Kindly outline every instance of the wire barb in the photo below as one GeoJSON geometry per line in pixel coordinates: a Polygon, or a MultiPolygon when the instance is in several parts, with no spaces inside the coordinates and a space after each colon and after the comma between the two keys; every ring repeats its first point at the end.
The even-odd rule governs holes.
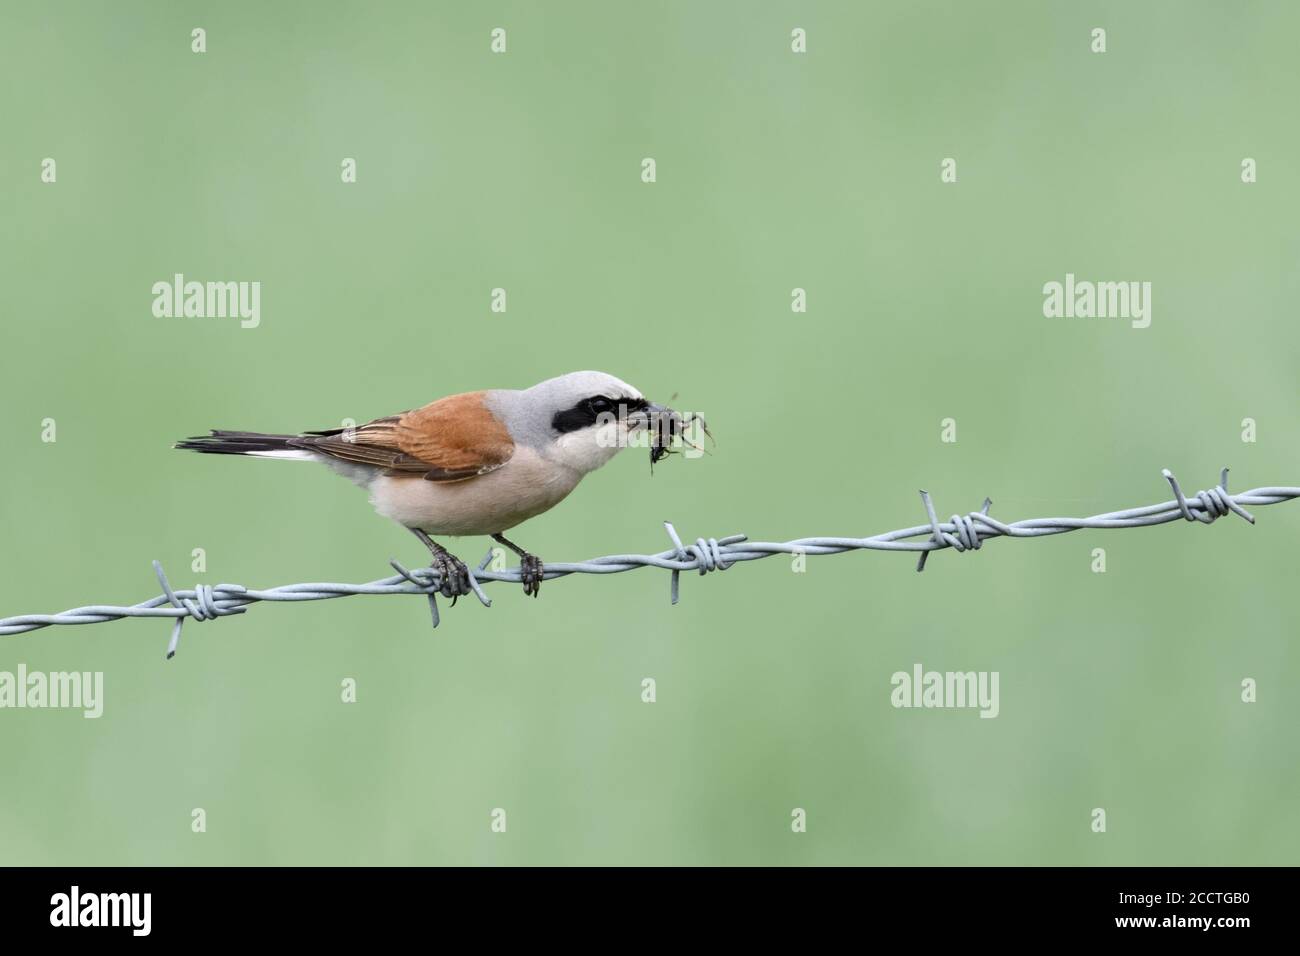
{"type": "MultiPolygon", "coordinates": [[[[928,523],[865,538],[813,537],[778,543],[752,542],[742,533],[721,538],[701,538],[685,546],[671,522],[663,523],[673,549],[658,553],[609,555],[575,563],[546,563],[546,580],[576,574],[611,574],[652,566],[670,571],[670,603],[678,604],[680,572],[693,570],[702,575],[744,562],[785,554],[828,555],[857,550],[919,551],[917,571],[924,570],[929,553],[950,548],[958,552],[979,550],[985,540],[998,537],[1026,538],[1058,534],[1079,530],[1147,527],[1183,520],[1209,524],[1232,512],[1254,525],[1256,519],[1243,505],[1269,505],[1300,498],[1300,487],[1262,487],[1234,495],[1228,492],[1228,468],[1223,468],[1217,485],[1187,498],[1170,470],[1161,471],[1176,497],[1170,501],[1078,519],[1060,518],[1025,519],[1008,524],[990,517],[991,500],[986,497],[981,510],[940,522],[929,493],[920,491],[928,523]]],[[[433,627],[441,622],[436,596],[441,580],[433,568],[408,569],[394,559],[390,562],[397,575],[365,584],[303,583],[257,591],[230,584],[196,585],[195,589],[174,591],[158,561],[152,563],[163,594],[134,606],[91,605],[52,615],[27,615],[0,619],[0,635],[16,634],[56,625],[99,624],[128,617],[171,618],[173,622],[166,657],[175,656],[184,620],[206,621],[246,611],[249,606],[263,601],[282,602],[325,600],[356,595],[419,594],[428,598],[433,627]]],[[[470,588],[486,608],[492,605],[481,586],[489,582],[521,582],[520,569],[488,570],[495,553],[491,548],[481,563],[469,573],[470,588]]]]}
{"type": "MultiPolygon", "coordinates": [[[[156,559],[152,564],[165,596],[173,607],[185,611],[184,615],[176,616],[167,649],[166,660],[175,657],[183,624],[188,616],[200,622],[229,614],[244,613],[246,609],[242,606],[226,607],[217,603],[213,585],[198,584],[193,592],[185,592],[178,596],[172,589],[160,563],[156,559]]],[[[235,592],[244,592],[243,587],[223,585],[223,589],[235,592]]]]}
{"type": "Polygon", "coordinates": [[[1227,483],[1229,470],[1226,466],[1221,472],[1219,485],[1212,489],[1197,492],[1195,496],[1200,506],[1200,512],[1195,511],[1184,495],[1177,480],[1169,469],[1163,469],[1162,474],[1171,485],[1183,516],[1187,521],[1198,520],[1208,524],[1232,511],[1251,523],[1255,523],[1254,517],[1236,503],[1227,491],[1227,483]]]}
{"type": "MultiPolygon", "coordinates": [[[[953,515],[949,520],[954,532],[949,534],[939,522],[929,493],[923,489],[920,492],[933,533],[931,539],[941,547],[952,547],[960,553],[969,550],[978,550],[983,542],[976,524],[982,518],[986,518],[992,503],[990,499],[986,497],[980,512],[973,512],[967,515],[953,515]]],[[[917,572],[924,571],[930,551],[922,551],[918,559],[917,572]]]]}

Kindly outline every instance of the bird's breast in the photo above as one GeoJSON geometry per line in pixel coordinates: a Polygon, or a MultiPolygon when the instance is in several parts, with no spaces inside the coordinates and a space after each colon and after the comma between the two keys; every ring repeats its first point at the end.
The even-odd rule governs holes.
{"type": "Polygon", "coordinates": [[[419,477],[376,477],[370,484],[371,501],[378,513],[411,528],[418,528],[434,535],[484,535],[502,532],[553,507],[569,494],[582,478],[581,473],[564,465],[544,459],[527,447],[518,447],[510,460],[498,469],[481,476],[460,481],[444,482],[429,481],[419,477]]]}

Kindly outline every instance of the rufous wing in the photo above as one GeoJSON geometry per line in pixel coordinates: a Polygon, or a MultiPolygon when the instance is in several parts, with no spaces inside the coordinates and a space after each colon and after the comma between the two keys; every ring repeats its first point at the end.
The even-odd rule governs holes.
{"type": "Polygon", "coordinates": [[[422,477],[432,481],[459,481],[491,472],[509,461],[514,451],[514,444],[507,429],[484,404],[485,392],[473,392],[450,396],[402,414],[378,419],[352,428],[305,434],[292,441],[292,445],[342,460],[379,467],[392,476],[422,477]]]}

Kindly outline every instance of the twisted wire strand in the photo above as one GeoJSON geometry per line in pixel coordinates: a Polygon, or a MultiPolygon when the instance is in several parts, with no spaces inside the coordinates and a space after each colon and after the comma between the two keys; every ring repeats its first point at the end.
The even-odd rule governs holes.
{"type": "MultiPolygon", "coordinates": [[[[991,500],[986,498],[981,509],[940,522],[929,493],[920,491],[928,523],[862,538],[818,536],[777,543],[750,541],[742,533],[720,538],[697,538],[693,544],[684,544],[671,522],[664,523],[673,548],[656,554],[614,554],[571,563],[545,563],[545,581],[575,574],[614,574],[648,566],[670,571],[670,602],[678,604],[680,573],[692,570],[702,575],[744,562],[785,554],[826,555],[858,550],[919,552],[917,571],[923,571],[930,553],[946,549],[962,552],[979,550],[985,540],[998,537],[1029,538],[1092,529],[1149,527],[1179,520],[1209,524],[1231,512],[1254,524],[1254,516],[1244,507],[1275,504],[1300,497],[1300,487],[1263,487],[1233,495],[1227,491],[1228,468],[1222,470],[1218,486],[1186,496],[1170,470],[1161,471],[1175,494],[1174,500],[1082,518],[1037,518],[1004,523],[990,516],[991,500]]],[[[393,560],[397,575],[363,584],[299,583],[259,590],[231,584],[197,585],[194,589],[173,590],[159,562],[152,563],[164,594],[133,606],[89,605],[50,615],[24,615],[0,619],[0,635],[16,634],[56,625],[98,624],[130,617],[173,619],[166,657],[175,656],[183,624],[188,618],[200,622],[245,612],[249,606],[261,602],[318,601],[357,595],[417,594],[427,596],[434,628],[440,623],[436,595],[441,581],[432,568],[409,569],[393,560]]],[[[484,606],[492,604],[481,587],[485,582],[521,582],[519,569],[488,570],[495,551],[490,550],[476,568],[470,569],[470,589],[484,606]]]]}

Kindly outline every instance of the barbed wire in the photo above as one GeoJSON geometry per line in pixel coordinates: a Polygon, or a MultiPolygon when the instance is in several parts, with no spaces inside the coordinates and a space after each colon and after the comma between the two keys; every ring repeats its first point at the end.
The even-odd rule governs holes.
{"type": "MultiPolygon", "coordinates": [[[[545,563],[544,580],[576,574],[613,574],[648,566],[671,572],[670,597],[673,604],[679,601],[679,575],[685,571],[697,571],[701,575],[743,562],[785,554],[824,555],[863,550],[919,552],[917,571],[923,571],[930,553],[950,548],[960,552],[979,550],[986,539],[1002,537],[1039,537],[1078,530],[1147,527],[1182,519],[1208,524],[1232,512],[1254,524],[1255,518],[1243,507],[1274,504],[1300,497],[1300,487],[1263,487],[1233,495],[1227,491],[1228,468],[1223,468],[1218,485],[1187,498],[1170,470],[1161,471],[1176,496],[1173,500],[1084,518],[1043,518],[1004,523],[988,515],[992,502],[986,498],[980,510],[939,522],[930,494],[920,491],[928,523],[868,537],[810,537],[779,543],[751,542],[742,533],[721,538],[698,538],[694,544],[684,545],[672,523],[663,523],[674,548],[655,554],[617,554],[571,563],[545,563]]],[[[173,590],[158,560],[152,563],[164,594],[133,606],[90,605],[51,615],[26,615],[0,619],[0,635],[12,635],[51,626],[105,623],[128,617],[174,619],[166,657],[175,655],[184,620],[206,621],[245,612],[249,606],[263,601],[284,602],[325,600],[356,595],[422,594],[428,598],[434,628],[441,621],[436,596],[441,580],[433,568],[409,569],[392,559],[397,575],[364,584],[314,583],[291,584],[258,591],[234,584],[199,585],[189,590],[173,590]]],[[[481,586],[490,582],[521,582],[519,569],[488,570],[497,549],[490,549],[480,564],[468,573],[471,590],[485,607],[491,604],[481,586]]]]}

